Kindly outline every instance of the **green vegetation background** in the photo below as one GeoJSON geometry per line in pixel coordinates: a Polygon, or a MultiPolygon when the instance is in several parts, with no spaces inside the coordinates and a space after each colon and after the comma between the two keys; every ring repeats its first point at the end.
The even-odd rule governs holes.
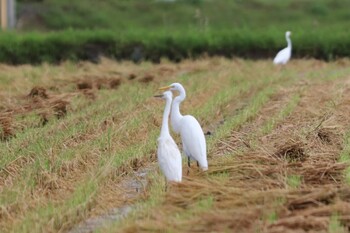
{"type": "Polygon", "coordinates": [[[285,0],[281,1],[269,0],[179,0],[175,1],[145,0],[43,0],[34,2],[23,0],[18,2],[18,9],[19,15],[29,9],[36,14],[36,19],[32,24],[27,22],[25,26],[20,31],[1,33],[0,38],[0,61],[17,64],[24,63],[56,62],[67,59],[79,60],[84,59],[92,59],[100,54],[118,59],[136,59],[141,58],[158,61],[162,56],[177,61],[187,57],[196,57],[205,54],[213,55],[236,56],[247,58],[262,58],[274,56],[278,50],[286,46],[284,35],[285,30],[292,30],[293,52],[293,57],[313,57],[327,60],[350,55],[350,0],[285,0]]]}

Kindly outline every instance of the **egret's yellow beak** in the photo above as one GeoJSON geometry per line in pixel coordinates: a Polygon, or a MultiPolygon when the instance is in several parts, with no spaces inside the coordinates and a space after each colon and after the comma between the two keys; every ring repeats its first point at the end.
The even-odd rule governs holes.
{"type": "Polygon", "coordinates": [[[158,98],[162,98],[164,96],[162,95],[154,95],[154,97],[158,98]]]}
{"type": "Polygon", "coordinates": [[[170,89],[172,87],[170,86],[163,86],[165,87],[161,87],[157,89],[160,90],[165,91],[170,89]]]}

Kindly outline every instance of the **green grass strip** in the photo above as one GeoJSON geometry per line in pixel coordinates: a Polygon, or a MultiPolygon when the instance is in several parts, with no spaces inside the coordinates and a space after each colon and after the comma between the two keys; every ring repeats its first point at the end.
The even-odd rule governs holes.
{"type": "Polygon", "coordinates": [[[298,104],[300,100],[300,94],[298,93],[292,96],[290,100],[281,110],[276,117],[271,118],[267,120],[260,130],[262,135],[270,133],[276,126],[277,124],[290,115],[298,104]]]}

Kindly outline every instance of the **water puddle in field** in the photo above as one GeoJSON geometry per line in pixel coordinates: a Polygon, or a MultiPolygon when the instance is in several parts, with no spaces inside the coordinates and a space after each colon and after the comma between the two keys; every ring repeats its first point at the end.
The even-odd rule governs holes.
{"type": "MultiPolygon", "coordinates": [[[[69,233],[88,233],[93,232],[98,229],[104,226],[104,225],[108,225],[117,222],[125,217],[131,212],[133,208],[133,204],[126,204],[117,208],[112,208],[109,212],[99,216],[92,217],[83,221],[79,224],[69,231],[69,233]]],[[[145,189],[147,185],[147,174],[153,169],[153,165],[141,168],[135,172],[133,176],[125,180],[120,183],[120,187],[125,190],[125,195],[121,198],[128,200],[136,199],[145,189]]]]}
{"type": "Polygon", "coordinates": [[[109,224],[113,223],[121,219],[126,216],[132,210],[132,206],[128,205],[126,205],[121,207],[113,209],[108,213],[97,217],[90,218],[81,223],[68,232],[71,233],[88,233],[93,232],[103,226],[109,224]]]}

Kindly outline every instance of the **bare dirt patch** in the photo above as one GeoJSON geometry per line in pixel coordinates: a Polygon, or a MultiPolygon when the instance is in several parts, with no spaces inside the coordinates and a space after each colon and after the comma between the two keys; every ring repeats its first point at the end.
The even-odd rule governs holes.
{"type": "Polygon", "coordinates": [[[120,86],[122,82],[121,79],[117,78],[119,79],[112,79],[109,81],[109,85],[111,89],[115,89],[119,87],[120,86]]]}
{"type": "Polygon", "coordinates": [[[40,97],[44,99],[47,99],[48,97],[48,95],[46,89],[43,87],[33,87],[28,96],[33,98],[36,97],[40,97]]]}
{"type": "Polygon", "coordinates": [[[1,126],[0,135],[0,140],[2,141],[6,141],[8,140],[16,134],[13,132],[12,117],[10,116],[3,115],[2,117],[0,114],[0,128],[1,126]]]}
{"type": "Polygon", "coordinates": [[[88,82],[80,82],[78,83],[77,84],[77,89],[82,90],[88,89],[92,89],[93,87],[92,83],[88,82]]]}
{"type": "Polygon", "coordinates": [[[139,82],[144,83],[145,83],[145,84],[153,81],[154,80],[154,76],[152,75],[146,75],[140,79],[139,78],[139,82]]]}
{"type": "Polygon", "coordinates": [[[63,117],[67,114],[67,107],[69,104],[69,102],[64,100],[57,100],[52,103],[52,107],[54,111],[55,116],[59,119],[63,117]]]}
{"type": "Polygon", "coordinates": [[[136,74],[132,73],[128,75],[128,80],[133,80],[137,77],[136,74]]]}
{"type": "Polygon", "coordinates": [[[79,78],[79,80],[75,82],[78,90],[97,89],[97,90],[104,89],[117,89],[122,83],[122,79],[118,77],[110,76],[84,76],[83,78],[79,78]]]}

